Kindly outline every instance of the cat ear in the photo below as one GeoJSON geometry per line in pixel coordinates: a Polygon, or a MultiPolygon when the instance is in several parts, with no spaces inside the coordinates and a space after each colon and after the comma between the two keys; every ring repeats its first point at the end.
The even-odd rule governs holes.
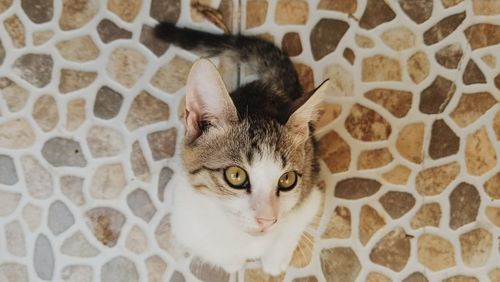
{"type": "Polygon", "coordinates": [[[320,115],[320,105],[326,95],[328,88],[328,79],[321,84],[321,85],[311,92],[312,94],[308,95],[304,95],[304,98],[297,101],[295,106],[296,110],[292,114],[288,120],[286,124],[287,129],[292,132],[292,136],[294,136],[296,142],[304,142],[309,136],[309,123],[312,122],[317,121],[320,115]],[[307,99],[305,103],[303,99],[307,99]]]}
{"type": "Polygon", "coordinates": [[[231,122],[236,121],[238,117],[236,109],[226,88],[222,79],[215,66],[208,59],[200,59],[194,63],[187,78],[186,93],[186,110],[185,114],[186,124],[186,129],[189,140],[193,141],[201,135],[204,126],[216,126],[221,127],[226,125],[231,122]]]}

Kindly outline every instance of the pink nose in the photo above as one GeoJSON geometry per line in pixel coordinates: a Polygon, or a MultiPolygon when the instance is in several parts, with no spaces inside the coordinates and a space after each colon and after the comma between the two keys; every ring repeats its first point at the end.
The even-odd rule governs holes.
{"type": "Polygon", "coordinates": [[[277,219],[258,218],[255,218],[257,223],[261,230],[264,230],[271,226],[277,222],[277,219]]]}

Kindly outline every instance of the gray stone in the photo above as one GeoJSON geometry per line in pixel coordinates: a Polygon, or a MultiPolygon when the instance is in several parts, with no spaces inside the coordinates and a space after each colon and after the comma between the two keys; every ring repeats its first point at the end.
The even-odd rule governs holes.
{"type": "Polygon", "coordinates": [[[18,182],[18,179],[15,167],[13,160],[10,156],[4,155],[0,155],[0,184],[11,185],[12,185],[18,182]]]}
{"type": "Polygon", "coordinates": [[[12,282],[27,282],[29,281],[28,277],[27,268],[26,266],[18,263],[2,263],[4,264],[0,264],[0,275],[1,281],[12,282]]]}
{"type": "Polygon", "coordinates": [[[85,237],[81,231],[79,231],[67,238],[63,243],[61,247],[61,253],[69,256],[78,257],[95,257],[100,253],[98,249],[91,244],[85,237]]]}
{"type": "Polygon", "coordinates": [[[132,37],[132,33],[129,31],[125,29],[121,28],[109,19],[104,19],[100,21],[100,22],[97,26],[97,31],[101,39],[104,43],[108,43],[119,39],[128,39],[132,37]]]}
{"type": "Polygon", "coordinates": [[[143,219],[144,221],[149,222],[156,212],[156,209],[148,194],[145,190],[141,189],[137,189],[130,193],[127,197],[127,201],[128,205],[134,214],[135,215],[143,219]]]}
{"type": "Polygon", "coordinates": [[[40,234],[37,238],[35,242],[35,246],[33,258],[34,262],[34,268],[39,278],[43,280],[52,280],[54,271],[55,264],[53,251],[49,240],[44,234],[40,234]]]}
{"type": "Polygon", "coordinates": [[[159,176],[158,187],[158,199],[163,202],[164,200],[164,192],[174,173],[173,170],[168,167],[164,167],[161,171],[159,176]]]}
{"type": "Polygon", "coordinates": [[[47,161],[52,165],[56,167],[69,166],[80,167],[84,167],[88,164],[84,156],[79,143],[73,140],[65,138],[59,137],[55,137],[48,140],[44,145],[42,149],[42,154],[47,161]]]}
{"type": "Polygon", "coordinates": [[[61,192],[76,205],[79,206],[85,204],[85,197],[83,193],[83,185],[84,179],[80,177],[68,175],[69,176],[62,176],[60,179],[61,188],[61,192]]]}
{"type": "Polygon", "coordinates": [[[210,281],[225,282],[229,281],[230,275],[226,272],[220,268],[214,267],[208,263],[204,263],[200,258],[196,257],[191,260],[190,266],[190,270],[196,277],[202,281],[210,281]]]}
{"type": "Polygon", "coordinates": [[[106,86],[102,86],[97,92],[93,110],[95,116],[104,119],[110,119],[115,117],[119,113],[123,100],[122,95],[114,90],[106,86]]]}
{"type": "Polygon", "coordinates": [[[48,0],[22,0],[21,3],[23,10],[30,19],[33,22],[37,24],[44,23],[50,21],[53,16],[53,0],[46,1],[48,0]]]}
{"type": "Polygon", "coordinates": [[[170,282],[185,282],[186,280],[183,274],[177,271],[175,271],[171,277],[170,282]]]}
{"type": "Polygon", "coordinates": [[[139,275],[135,265],[132,261],[122,256],[119,256],[112,259],[108,262],[102,266],[101,273],[101,281],[111,281],[130,282],[139,281],[139,275]]]}
{"type": "Polygon", "coordinates": [[[91,266],[83,265],[69,265],[64,268],[61,273],[61,279],[65,282],[92,282],[93,280],[93,269],[91,266]]]}
{"type": "Polygon", "coordinates": [[[44,87],[51,81],[53,66],[53,60],[51,56],[46,54],[27,54],[17,58],[12,67],[13,72],[34,86],[40,88],[44,87]]]}
{"type": "Polygon", "coordinates": [[[0,66],[2,65],[6,55],[6,52],[0,39],[0,66]]]}
{"type": "Polygon", "coordinates": [[[51,204],[49,209],[48,218],[48,226],[52,233],[57,236],[65,231],[75,223],[75,220],[73,215],[66,205],[62,201],[58,200],[51,204]]]}
{"type": "Polygon", "coordinates": [[[147,25],[143,25],[141,32],[140,38],[140,42],[149,49],[157,56],[159,57],[164,54],[167,49],[169,48],[169,44],[164,41],[160,40],[154,36],[153,28],[152,27],[147,25]]]}

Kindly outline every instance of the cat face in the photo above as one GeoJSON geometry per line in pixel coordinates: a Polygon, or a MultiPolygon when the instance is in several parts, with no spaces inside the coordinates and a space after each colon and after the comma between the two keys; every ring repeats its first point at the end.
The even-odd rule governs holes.
{"type": "Polygon", "coordinates": [[[223,211],[235,228],[248,233],[257,235],[272,229],[288,216],[294,209],[299,208],[301,203],[309,194],[317,181],[318,173],[313,141],[310,134],[309,122],[315,118],[317,102],[314,95],[293,113],[286,124],[280,124],[276,121],[256,118],[239,119],[235,108],[214,66],[206,60],[199,60],[193,67],[188,79],[186,102],[186,135],[183,150],[183,160],[193,188],[213,200],[214,205],[223,211]]]}

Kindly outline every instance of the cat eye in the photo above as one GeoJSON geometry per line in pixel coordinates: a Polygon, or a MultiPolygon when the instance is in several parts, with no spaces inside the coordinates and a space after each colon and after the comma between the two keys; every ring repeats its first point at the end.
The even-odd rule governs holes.
{"type": "Polygon", "coordinates": [[[247,174],[245,170],[237,166],[231,166],[227,168],[226,168],[224,172],[224,176],[227,183],[233,188],[240,189],[244,189],[248,188],[249,184],[248,178],[247,174]]]}
{"type": "Polygon", "coordinates": [[[294,171],[290,171],[285,173],[280,177],[280,178],[278,182],[278,189],[281,191],[288,191],[292,190],[295,186],[297,182],[298,177],[296,172],[294,171]]]}

